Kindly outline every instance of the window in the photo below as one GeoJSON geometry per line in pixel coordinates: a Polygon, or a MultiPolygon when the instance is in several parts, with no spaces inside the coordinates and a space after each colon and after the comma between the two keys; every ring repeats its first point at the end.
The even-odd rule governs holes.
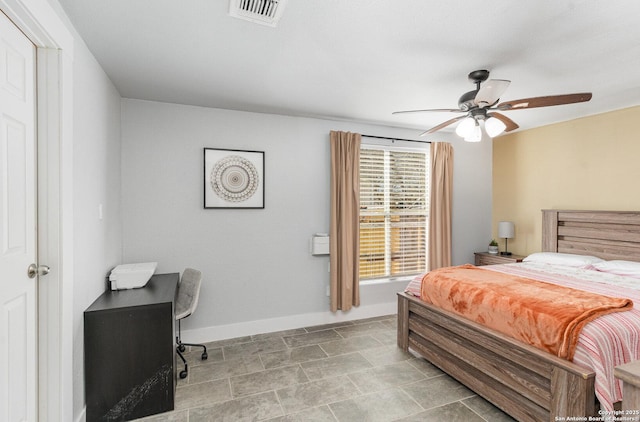
{"type": "Polygon", "coordinates": [[[415,275],[427,270],[427,248],[429,197],[429,148],[372,145],[362,143],[360,156],[360,259],[359,264],[360,280],[415,275]]]}

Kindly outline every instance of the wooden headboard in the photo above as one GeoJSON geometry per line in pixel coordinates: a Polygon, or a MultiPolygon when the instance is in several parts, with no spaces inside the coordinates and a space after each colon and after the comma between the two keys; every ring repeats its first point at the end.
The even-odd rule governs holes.
{"type": "Polygon", "coordinates": [[[608,260],[617,259],[635,261],[640,261],[640,211],[592,211],[570,210],[543,210],[542,241],[542,250],[548,252],[557,252],[596,256],[608,260]]]}

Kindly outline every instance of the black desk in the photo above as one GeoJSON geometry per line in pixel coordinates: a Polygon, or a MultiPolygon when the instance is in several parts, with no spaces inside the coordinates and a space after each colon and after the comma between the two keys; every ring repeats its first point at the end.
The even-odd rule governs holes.
{"type": "Polygon", "coordinates": [[[174,304],[179,277],[178,273],[153,275],[144,288],[118,291],[106,291],[84,313],[84,340],[86,415],[86,421],[124,421],[173,410],[176,379],[174,370],[175,358],[174,304]]]}

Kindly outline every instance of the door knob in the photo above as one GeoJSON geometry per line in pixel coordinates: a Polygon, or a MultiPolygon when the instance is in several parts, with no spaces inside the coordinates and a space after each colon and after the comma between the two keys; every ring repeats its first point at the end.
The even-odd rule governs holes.
{"type": "Polygon", "coordinates": [[[38,275],[42,275],[40,276],[47,275],[50,271],[50,267],[46,265],[42,265],[38,266],[34,263],[33,263],[28,267],[27,271],[28,277],[32,279],[36,277],[38,275]]]}

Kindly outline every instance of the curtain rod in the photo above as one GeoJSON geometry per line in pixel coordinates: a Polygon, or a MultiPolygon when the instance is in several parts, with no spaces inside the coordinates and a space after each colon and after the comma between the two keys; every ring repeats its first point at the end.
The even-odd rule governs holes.
{"type": "Polygon", "coordinates": [[[398,138],[394,138],[378,136],[369,135],[361,134],[361,136],[365,137],[378,139],[395,140],[412,142],[425,143],[431,144],[431,141],[414,140],[398,138]]]}

